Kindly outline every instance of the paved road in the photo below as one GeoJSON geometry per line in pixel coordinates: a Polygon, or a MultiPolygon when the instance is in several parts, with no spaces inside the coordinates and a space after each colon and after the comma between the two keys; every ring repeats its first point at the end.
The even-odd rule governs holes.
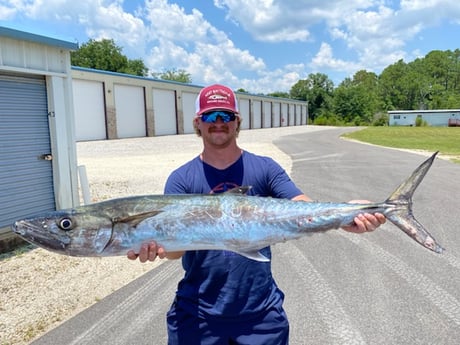
{"type": "MultiPolygon", "coordinates": [[[[460,193],[460,166],[437,159],[414,197],[414,214],[448,250],[444,255],[433,254],[415,243],[393,225],[387,223],[376,232],[362,235],[349,234],[343,231],[333,231],[274,246],[273,268],[277,281],[286,294],[285,306],[291,322],[291,344],[433,344],[458,345],[460,337],[460,215],[458,197],[460,193]]],[[[344,201],[363,198],[379,201],[385,199],[425,158],[420,155],[350,142],[339,139],[339,135],[348,129],[334,129],[284,137],[275,143],[293,158],[292,177],[302,189],[314,199],[326,201],[344,201]]],[[[33,345],[96,344],[102,345],[149,344],[166,344],[165,317],[182,271],[179,262],[166,262],[35,341],[33,345]]]]}

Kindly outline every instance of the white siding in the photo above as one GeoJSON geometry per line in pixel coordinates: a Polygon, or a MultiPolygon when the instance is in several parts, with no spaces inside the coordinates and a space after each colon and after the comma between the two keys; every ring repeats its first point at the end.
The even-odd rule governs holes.
{"type": "Polygon", "coordinates": [[[36,72],[41,71],[45,73],[60,73],[65,74],[70,66],[70,59],[69,52],[58,47],[54,47],[28,41],[24,41],[0,36],[0,66],[5,66],[9,68],[20,69],[26,72],[32,70],[36,72]]]}

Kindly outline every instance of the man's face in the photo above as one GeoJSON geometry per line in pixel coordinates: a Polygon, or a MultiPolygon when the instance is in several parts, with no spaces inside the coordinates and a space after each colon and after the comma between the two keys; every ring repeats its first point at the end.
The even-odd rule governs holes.
{"type": "Polygon", "coordinates": [[[217,146],[226,146],[231,142],[236,140],[238,133],[240,118],[232,113],[222,114],[222,116],[215,114],[219,112],[213,112],[209,113],[205,113],[202,117],[196,117],[196,127],[200,132],[205,143],[217,146]]]}

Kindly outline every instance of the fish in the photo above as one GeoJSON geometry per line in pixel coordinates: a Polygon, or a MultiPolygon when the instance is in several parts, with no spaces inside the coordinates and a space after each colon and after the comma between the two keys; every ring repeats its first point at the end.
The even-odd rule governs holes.
{"type": "Polygon", "coordinates": [[[382,213],[391,222],[422,246],[436,253],[442,253],[444,249],[415,218],[412,211],[412,195],[430,168],[438,152],[424,162],[383,202],[358,203],[302,202],[283,199],[246,195],[251,186],[237,187],[225,193],[217,194],[146,195],[118,198],[48,213],[15,222],[12,226],[13,231],[27,241],[45,249],[66,255],[81,257],[97,257],[126,255],[130,249],[138,253],[142,244],[154,240],[167,251],[214,250],[224,250],[234,252],[253,260],[265,262],[270,260],[259,251],[264,247],[353,224],[356,216],[363,213],[382,213]]]}

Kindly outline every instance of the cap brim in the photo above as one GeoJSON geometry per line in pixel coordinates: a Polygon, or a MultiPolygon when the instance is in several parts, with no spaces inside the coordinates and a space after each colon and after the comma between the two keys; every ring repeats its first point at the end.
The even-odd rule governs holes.
{"type": "Polygon", "coordinates": [[[235,111],[235,109],[231,107],[225,107],[219,106],[221,107],[209,107],[200,111],[197,115],[201,115],[204,113],[210,112],[213,111],[227,111],[231,112],[235,114],[239,114],[239,112],[237,111],[235,111]]]}

